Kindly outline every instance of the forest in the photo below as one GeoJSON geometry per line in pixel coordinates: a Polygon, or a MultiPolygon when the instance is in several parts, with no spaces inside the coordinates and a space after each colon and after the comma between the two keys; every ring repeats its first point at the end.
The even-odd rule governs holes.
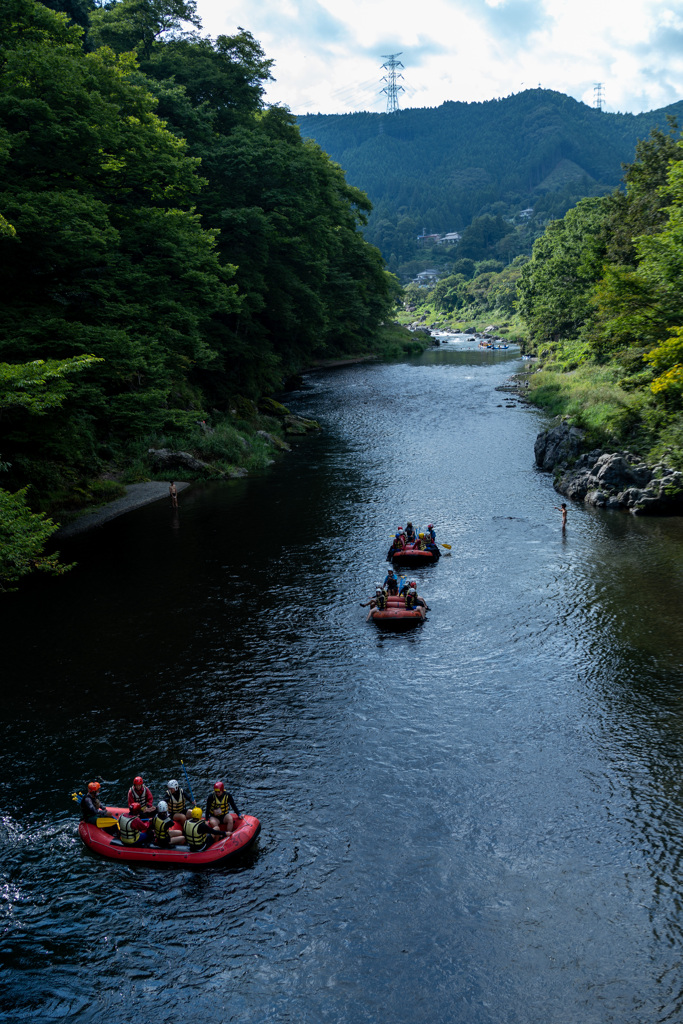
{"type": "Polygon", "coordinates": [[[522,267],[517,287],[517,310],[527,326],[529,350],[542,356],[543,371],[533,376],[532,398],[550,412],[567,418],[587,432],[587,445],[624,446],[652,463],[659,459],[679,469],[683,468],[683,184],[683,145],[676,120],[670,117],[667,131],[656,129],[637,145],[635,160],[625,168],[623,187],[602,198],[582,200],[560,220],[553,222],[535,244],[531,260],[522,267]]]}
{"type": "Polygon", "coordinates": [[[381,250],[390,269],[406,284],[419,270],[434,266],[444,274],[452,273],[452,259],[499,260],[508,265],[519,255],[530,255],[532,244],[551,221],[562,217],[579,199],[607,195],[620,182],[622,163],[632,161],[636,144],[654,128],[666,128],[666,114],[682,115],[683,103],[639,115],[602,112],[551,90],[532,89],[504,98],[475,103],[449,101],[435,108],[406,109],[389,115],[363,112],[341,115],[308,115],[298,118],[302,133],[318,142],[324,150],[344,167],[350,182],[366,191],[373,206],[364,235],[381,250]],[[461,232],[457,250],[417,236],[461,232]]]}
{"type": "Polygon", "coordinates": [[[271,451],[258,430],[277,432],[279,424],[257,407],[261,397],[281,387],[284,378],[319,359],[371,351],[378,345],[378,328],[395,305],[398,285],[362,232],[372,205],[313,141],[302,139],[294,118],[285,108],[265,106],[263,95],[272,65],[248,30],[214,39],[202,36],[194,0],[114,0],[100,7],[90,0],[5,0],[0,9],[0,239],[4,292],[0,315],[0,400],[3,488],[0,498],[0,575],[10,579],[36,563],[48,527],[44,517],[120,493],[121,483],[147,478],[146,452],[150,447],[188,450],[225,468],[235,464],[265,466],[271,451]]]}

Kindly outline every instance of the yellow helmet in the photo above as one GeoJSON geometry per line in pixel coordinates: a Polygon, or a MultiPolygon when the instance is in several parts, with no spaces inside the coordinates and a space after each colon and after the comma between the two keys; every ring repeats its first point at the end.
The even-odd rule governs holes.
{"type": "Polygon", "coordinates": [[[202,817],[202,811],[200,807],[196,806],[190,811],[192,819],[198,819],[202,817]]]}
{"type": "Polygon", "coordinates": [[[424,532],[420,532],[419,534],[419,538],[424,538],[425,535],[424,532]]]}

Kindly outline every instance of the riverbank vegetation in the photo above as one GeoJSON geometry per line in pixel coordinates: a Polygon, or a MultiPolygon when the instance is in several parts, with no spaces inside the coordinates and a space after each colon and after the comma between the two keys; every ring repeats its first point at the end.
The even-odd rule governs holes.
{"type": "Polygon", "coordinates": [[[389,320],[399,288],[377,251],[361,235],[371,204],[314,142],[303,139],[289,111],[264,105],[263,93],[272,65],[248,31],[212,39],[201,36],[194,0],[117,0],[100,7],[91,0],[50,0],[49,7],[31,0],[6,0],[0,9],[0,165],[0,241],[4,297],[0,313],[0,358],[5,369],[89,357],[87,366],[71,380],[69,391],[38,417],[16,400],[2,407],[4,483],[9,490],[20,489],[37,512],[61,496],[65,505],[92,500],[95,481],[132,480],[149,473],[147,449],[169,447],[211,454],[219,464],[266,465],[270,452],[259,432],[283,433],[278,418],[243,418],[240,400],[255,402],[312,361],[386,350],[397,343],[377,339],[380,325],[389,320]]]}
{"type": "Polygon", "coordinates": [[[496,334],[510,341],[523,342],[527,334],[525,326],[516,309],[517,285],[529,257],[520,254],[508,267],[499,261],[488,259],[477,262],[464,258],[455,262],[453,273],[428,286],[411,284],[404,289],[404,309],[399,318],[402,323],[458,331],[474,328],[479,332],[494,325],[496,334]]]}
{"type": "Polygon", "coordinates": [[[532,376],[530,397],[552,414],[565,416],[588,432],[587,442],[593,446],[624,446],[652,462],[659,460],[683,469],[683,170],[683,149],[675,120],[670,119],[668,132],[656,130],[637,146],[635,161],[625,168],[624,188],[602,198],[586,199],[549,227],[543,237],[535,243],[531,260],[523,267],[518,284],[518,309],[528,328],[528,348],[543,359],[543,371],[532,376]]]}

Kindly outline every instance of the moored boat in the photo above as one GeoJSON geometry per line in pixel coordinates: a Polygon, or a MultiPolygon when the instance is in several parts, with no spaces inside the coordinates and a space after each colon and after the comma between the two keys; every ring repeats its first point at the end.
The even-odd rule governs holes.
{"type": "MultiPolygon", "coordinates": [[[[245,851],[255,842],[261,827],[258,819],[250,815],[237,816],[235,830],[223,839],[218,839],[204,850],[192,852],[186,844],[163,849],[154,845],[144,846],[126,846],[111,832],[81,820],[79,826],[79,834],[85,845],[98,854],[115,860],[153,864],[174,864],[185,867],[200,867],[223,862],[245,851]]],[[[128,812],[126,808],[108,807],[107,814],[114,818],[128,812]]]]}

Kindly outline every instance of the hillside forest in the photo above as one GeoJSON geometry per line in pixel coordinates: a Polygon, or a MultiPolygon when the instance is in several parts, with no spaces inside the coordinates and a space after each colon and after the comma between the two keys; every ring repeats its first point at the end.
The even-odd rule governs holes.
{"type": "Polygon", "coordinates": [[[44,511],[60,517],[74,507],[118,495],[124,483],[149,478],[148,448],[184,449],[224,470],[236,464],[253,468],[267,464],[272,447],[262,434],[278,435],[280,420],[257,406],[261,397],[281,387],[285,377],[320,359],[377,350],[379,327],[395,305],[398,284],[386,271],[380,254],[361,234],[371,203],[313,141],[303,139],[288,110],[264,105],[263,94],[272,65],[248,30],[212,39],[202,35],[193,0],[115,0],[99,7],[89,0],[53,0],[54,10],[33,0],[5,0],[0,9],[0,244],[4,299],[0,310],[0,414],[2,418],[1,574],[20,577],[35,555],[31,531],[44,511]]]}
{"type": "Polygon", "coordinates": [[[682,117],[683,103],[639,115],[603,112],[551,90],[531,89],[504,98],[475,103],[449,101],[437,107],[408,109],[390,114],[361,112],[341,115],[305,115],[298,119],[303,135],[312,138],[345,169],[349,181],[367,193],[373,205],[364,236],[381,250],[389,268],[405,284],[426,268],[436,268],[443,277],[452,272],[456,260],[497,260],[507,267],[517,256],[530,254],[533,243],[551,221],[562,217],[580,198],[606,196],[620,183],[622,164],[633,160],[636,144],[655,128],[666,129],[666,114],[682,117]],[[443,238],[446,234],[460,234],[457,244],[443,238]]]}

